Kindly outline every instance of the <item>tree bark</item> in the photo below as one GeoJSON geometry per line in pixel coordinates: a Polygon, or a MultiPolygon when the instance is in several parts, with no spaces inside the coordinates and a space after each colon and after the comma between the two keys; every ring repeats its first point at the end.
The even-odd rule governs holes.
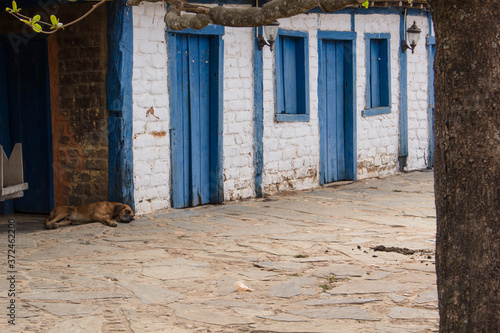
{"type": "Polygon", "coordinates": [[[435,187],[437,218],[436,264],[441,332],[499,332],[500,326],[500,99],[500,0],[473,1],[469,0],[430,0],[436,35],[435,84],[435,187]]]}
{"type": "MultiPolygon", "coordinates": [[[[325,11],[334,11],[342,9],[348,6],[357,5],[365,0],[274,0],[266,3],[261,7],[238,8],[228,7],[208,7],[201,5],[193,5],[186,2],[186,0],[165,0],[171,4],[164,19],[168,27],[173,30],[181,30],[187,28],[198,29],[202,29],[210,23],[224,26],[241,27],[256,27],[266,25],[271,23],[277,19],[289,17],[304,13],[319,6],[325,11]],[[181,10],[197,14],[181,14],[181,10]]],[[[136,5],[143,0],[128,0],[128,5],[136,5]]]]}

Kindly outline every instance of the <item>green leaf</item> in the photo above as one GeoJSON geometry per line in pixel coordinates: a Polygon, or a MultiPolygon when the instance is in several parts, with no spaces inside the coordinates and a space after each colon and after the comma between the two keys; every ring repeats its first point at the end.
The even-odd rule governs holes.
{"type": "Polygon", "coordinates": [[[42,30],[42,28],[40,24],[33,22],[32,25],[33,30],[36,32],[41,32],[42,30]]]}
{"type": "Polygon", "coordinates": [[[32,20],[33,23],[35,23],[39,21],[40,21],[41,17],[40,15],[35,15],[32,20]]]}
{"type": "Polygon", "coordinates": [[[369,0],[368,2],[367,0],[363,2],[362,5],[364,8],[368,8],[369,4],[369,0]]]}
{"type": "Polygon", "coordinates": [[[17,3],[14,1],[12,1],[12,8],[8,8],[8,7],[5,9],[7,12],[15,14],[21,11],[21,10],[22,9],[17,7],[17,3]]]}
{"type": "Polygon", "coordinates": [[[51,22],[53,26],[57,26],[59,22],[59,21],[55,15],[51,15],[50,18],[51,22]]]}

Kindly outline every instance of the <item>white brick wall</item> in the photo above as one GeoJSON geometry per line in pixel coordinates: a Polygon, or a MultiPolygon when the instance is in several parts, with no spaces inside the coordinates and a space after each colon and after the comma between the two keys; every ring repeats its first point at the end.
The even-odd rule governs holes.
{"type": "Polygon", "coordinates": [[[246,28],[235,28],[225,27],[224,44],[224,80],[223,85],[224,89],[223,126],[224,130],[223,147],[224,191],[224,200],[228,201],[255,196],[253,155],[254,109],[253,59],[254,47],[253,48],[254,29],[246,28]]]}
{"type": "MultiPolygon", "coordinates": [[[[134,178],[136,209],[139,214],[170,207],[170,165],[169,128],[168,63],[164,21],[165,7],[160,3],[145,3],[134,8],[134,65],[133,88],[134,114],[134,178]],[[146,115],[146,111],[152,106],[159,119],[146,115]]],[[[358,178],[381,176],[398,172],[399,116],[399,68],[400,42],[399,33],[400,15],[355,15],[355,25],[357,34],[356,49],[357,156],[358,178]],[[362,112],[366,107],[366,48],[365,33],[391,33],[391,114],[363,117],[362,112]]],[[[310,122],[275,122],[274,56],[266,46],[263,52],[264,121],[263,144],[264,155],[263,186],[265,193],[294,189],[312,188],[319,185],[319,135],[317,86],[318,78],[317,30],[342,31],[351,31],[351,14],[304,14],[293,18],[280,20],[280,28],[309,32],[309,56],[310,122]]],[[[254,29],[226,27],[224,36],[223,135],[224,201],[233,200],[255,196],[254,179],[255,175],[253,159],[254,111],[253,81],[254,29]]],[[[429,135],[427,115],[428,64],[425,37],[428,28],[427,17],[408,17],[409,25],[415,20],[422,31],[421,39],[414,54],[408,53],[408,94],[409,146],[408,169],[418,169],[426,166],[429,135]]]]}
{"type": "Polygon", "coordinates": [[[317,37],[318,15],[307,15],[303,14],[291,19],[279,20],[281,29],[309,32],[309,71],[310,101],[310,122],[275,122],[274,53],[270,52],[269,48],[265,47],[263,55],[264,68],[263,72],[264,86],[264,123],[263,144],[264,154],[263,187],[265,193],[273,193],[279,191],[316,187],[319,183],[319,138],[317,85],[318,69],[317,37]]]}
{"type": "Polygon", "coordinates": [[[417,25],[422,31],[421,36],[414,53],[408,50],[408,103],[408,146],[409,154],[407,162],[407,170],[427,168],[428,162],[429,131],[428,120],[428,55],[426,47],[426,37],[428,33],[428,21],[426,17],[412,16],[407,16],[407,26],[411,26],[415,20],[417,25]]]}
{"type": "Polygon", "coordinates": [[[357,115],[357,154],[358,179],[370,177],[383,176],[397,172],[399,167],[398,160],[399,130],[399,62],[400,44],[399,33],[400,15],[356,15],[355,24],[357,35],[357,115]],[[362,111],[366,109],[366,92],[367,84],[366,61],[366,46],[365,33],[390,33],[391,67],[391,114],[362,117],[362,111]]]}
{"type": "Polygon", "coordinates": [[[134,193],[136,213],[141,214],[170,207],[170,170],[169,125],[170,121],[167,72],[168,61],[165,37],[165,24],[163,18],[166,11],[163,3],[144,3],[139,6],[133,6],[134,43],[133,94],[133,147],[134,169],[134,193]],[[158,119],[150,115],[146,116],[146,112],[150,107],[154,107],[154,113],[158,119]]]}

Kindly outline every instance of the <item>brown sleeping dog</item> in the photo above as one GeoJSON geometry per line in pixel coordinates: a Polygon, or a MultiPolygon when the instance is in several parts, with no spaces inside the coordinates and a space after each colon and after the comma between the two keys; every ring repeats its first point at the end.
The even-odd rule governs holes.
{"type": "Polygon", "coordinates": [[[50,229],[55,229],[61,226],[72,224],[81,224],[95,222],[100,222],[108,226],[114,227],[118,226],[116,222],[128,223],[134,220],[134,213],[129,206],[122,203],[103,201],[90,204],[87,204],[76,207],[70,206],[61,206],[54,208],[45,221],[45,228],[50,229]]]}

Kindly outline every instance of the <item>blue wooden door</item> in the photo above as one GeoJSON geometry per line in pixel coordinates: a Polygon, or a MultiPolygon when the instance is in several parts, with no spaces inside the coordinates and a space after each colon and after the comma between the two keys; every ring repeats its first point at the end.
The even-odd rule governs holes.
{"type": "Polygon", "coordinates": [[[219,75],[216,46],[215,40],[219,37],[197,34],[177,34],[170,41],[175,43],[176,56],[175,60],[175,81],[177,94],[172,112],[172,149],[173,207],[178,208],[218,202],[218,190],[219,142],[217,126],[219,117],[217,105],[213,100],[218,98],[217,83],[219,75]]]}
{"type": "Polygon", "coordinates": [[[27,43],[18,45],[19,49],[15,51],[8,43],[3,42],[0,47],[5,58],[0,64],[6,67],[1,86],[6,86],[7,102],[1,103],[2,131],[1,139],[8,155],[15,143],[21,142],[23,150],[23,163],[24,181],[28,183],[29,189],[25,191],[23,198],[15,199],[13,207],[4,206],[4,213],[20,212],[25,213],[50,213],[52,198],[52,161],[51,126],[49,88],[47,40],[32,40],[27,43]],[[8,131],[4,134],[4,129],[8,123],[8,131]]]}
{"type": "Polygon", "coordinates": [[[320,76],[318,89],[320,96],[320,125],[321,147],[321,184],[348,179],[353,179],[352,169],[353,151],[352,143],[353,139],[353,129],[349,124],[352,120],[352,45],[350,41],[325,39],[320,41],[320,76]]]}

